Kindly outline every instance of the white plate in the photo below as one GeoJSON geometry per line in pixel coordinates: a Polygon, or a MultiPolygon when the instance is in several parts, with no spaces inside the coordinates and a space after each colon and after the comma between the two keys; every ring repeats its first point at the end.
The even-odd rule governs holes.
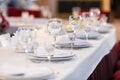
{"type": "Polygon", "coordinates": [[[22,71],[24,73],[18,73],[21,72],[21,71],[16,71],[18,70],[20,69],[16,67],[16,69],[11,69],[13,70],[13,71],[11,71],[7,70],[10,72],[5,72],[1,75],[0,76],[4,77],[5,80],[41,80],[45,79],[45,80],[50,78],[53,74],[53,72],[50,68],[44,67],[35,67],[29,66],[28,68],[24,69],[22,69],[22,71]],[[13,72],[14,70],[15,70],[15,72],[13,72]]]}
{"type": "MultiPolygon", "coordinates": [[[[91,44],[86,42],[85,43],[77,44],[72,46],[73,49],[77,49],[84,48],[91,47],[91,44]]],[[[70,49],[71,48],[71,44],[69,43],[65,43],[67,44],[56,44],[55,47],[58,48],[66,48],[70,49]]]]}
{"type": "MultiPolygon", "coordinates": [[[[64,60],[68,60],[72,59],[75,55],[76,54],[66,53],[66,55],[61,55],[63,54],[59,55],[53,55],[51,59],[51,61],[57,61],[64,60]]],[[[30,59],[33,60],[48,60],[47,55],[46,56],[44,55],[40,56],[42,55],[32,54],[30,54],[30,59]]]]}

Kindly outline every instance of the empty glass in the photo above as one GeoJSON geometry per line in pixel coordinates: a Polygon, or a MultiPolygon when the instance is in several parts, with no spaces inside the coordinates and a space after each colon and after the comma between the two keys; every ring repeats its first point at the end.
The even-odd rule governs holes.
{"type": "Polygon", "coordinates": [[[29,53],[35,51],[32,49],[36,49],[34,47],[36,44],[35,45],[36,41],[36,36],[34,35],[36,35],[34,30],[32,28],[22,27],[24,28],[19,28],[15,35],[16,41],[16,51],[18,52],[22,52],[29,53]]]}
{"type": "Polygon", "coordinates": [[[76,31],[80,29],[80,21],[81,23],[80,18],[81,17],[77,16],[70,15],[69,18],[69,24],[72,29],[74,32],[72,33],[68,33],[68,36],[70,40],[71,48],[71,54],[73,51],[73,46],[75,39],[76,31]]]}
{"type": "Polygon", "coordinates": [[[85,29],[86,40],[90,39],[89,38],[89,32],[91,31],[91,27],[86,26],[85,29]]]}
{"type": "Polygon", "coordinates": [[[107,23],[108,17],[104,14],[100,16],[102,17],[100,19],[101,25],[106,25],[107,23]]]}
{"type": "Polygon", "coordinates": [[[75,35],[72,33],[68,33],[68,37],[70,41],[70,43],[71,53],[73,53],[73,48],[75,39],[75,35]]]}
{"type": "Polygon", "coordinates": [[[88,36],[90,31],[91,31],[91,27],[93,24],[91,16],[92,15],[88,12],[84,12],[82,15],[83,22],[85,29],[84,29],[86,37],[86,40],[88,40],[88,36]]]}
{"type": "Polygon", "coordinates": [[[69,18],[69,24],[73,31],[74,31],[74,35],[76,31],[77,31],[80,26],[80,18],[81,17],[77,16],[70,15],[69,18]]]}
{"type": "Polygon", "coordinates": [[[73,7],[72,10],[72,15],[77,17],[78,16],[80,15],[80,9],[81,11],[80,7],[73,7]]]}
{"type": "Polygon", "coordinates": [[[98,8],[91,8],[90,11],[91,16],[97,19],[99,18],[100,14],[100,9],[98,8]]]}
{"type": "Polygon", "coordinates": [[[52,43],[47,41],[44,43],[44,46],[47,53],[47,57],[49,62],[50,62],[53,55],[54,47],[52,43]]]}
{"type": "Polygon", "coordinates": [[[54,41],[55,43],[56,41],[57,34],[58,36],[60,32],[62,27],[62,21],[59,19],[50,19],[48,22],[47,27],[47,31],[51,34],[49,35],[53,35],[54,41]]]}

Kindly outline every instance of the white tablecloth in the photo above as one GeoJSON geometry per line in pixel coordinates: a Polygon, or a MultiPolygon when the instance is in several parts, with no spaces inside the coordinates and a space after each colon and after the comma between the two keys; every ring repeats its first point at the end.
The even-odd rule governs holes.
{"type": "MultiPolygon", "coordinates": [[[[0,65],[5,64],[17,65],[26,67],[31,66],[34,68],[34,66],[38,66],[38,67],[42,66],[42,67],[46,66],[50,68],[56,73],[54,78],[50,79],[53,80],[86,80],[93,71],[104,56],[107,55],[115,44],[116,42],[116,37],[115,30],[114,28],[109,32],[111,33],[103,34],[101,39],[97,40],[89,40],[89,41],[92,45],[92,47],[88,48],[78,49],[80,50],[75,50],[73,51],[76,56],[75,58],[69,61],[55,63],[49,63],[45,62],[39,63],[33,63],[33,62],[29,60],[29,56],[25,54],[17,53],[15,53],[14,49],[10,47],[0,48],[0,65]]],[[[48,39],[49,37],[44,35],[42,31],[39,31],[38,33],[39,39],[38,39],[42,44],[42,40],[43,42],[45,37],[47,39],[50,40],[48,39]]]]}

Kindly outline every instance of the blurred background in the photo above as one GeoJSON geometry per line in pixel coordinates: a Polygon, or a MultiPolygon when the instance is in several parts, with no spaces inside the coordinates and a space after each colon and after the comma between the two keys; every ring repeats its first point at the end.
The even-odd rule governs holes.
{"type": "MultiPolygon", "coordinates": [[[[41,16],[49,15],[49,17],[51,17],[56,16],[54,17],[68,18],[68,15],[71,14],[72,10],[72,8],[78,6],[76,7],[80,7],[81,10],[84,10],[96,7],[97,8],[98,8],[102,11],[111,13],[112,17],[119,18],[120,16],[119,17],[120,10],[119,12],[120,5],[120,1],[118,0],[0,0],[0,9],[4,11],[1,12],[5,12],[5,10],[8,11],[7,7],[8,8],[12,8],[23,9],[34,10],[39,11],[40,9],[41,13],[41,16]],[[46,15],[45,13],[46,10],[46,15]]],[[[9,12],[7,12],[8,14],[6,15],[9,15],[9,12]]]]}
{"type": "Polygon", "coordinates": [[[14,17],[20,17],[22,14],[22,12],[28,12],[33,15],[35,16],[33,17],[40,18],[48,18],[57,17],[61,18],[68,19],[68,16],[73,13],[72,12],[73,7],[79,7],[80,11],[86,11],[92,8],[99,8],[103,13],[107,14],[108,18],[109,18],[109,22],[113,23],[115,25],[118,39],[120,39],[120,34],[119,36],[120,31],[120,27],[119,29],[120,23],[119,24],[120,20],[120,14],[119,16],[120,12],[120,0],[0,0],[0,11],[5,15],[3,16],[14,17]]]}

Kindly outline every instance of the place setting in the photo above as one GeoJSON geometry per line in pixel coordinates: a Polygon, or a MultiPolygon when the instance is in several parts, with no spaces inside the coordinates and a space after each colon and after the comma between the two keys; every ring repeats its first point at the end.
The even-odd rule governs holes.
{"type": "Polygon", "coordinates": [[[79,39],[74,36],[74,35],[69,33],[69,34],[61,38],[56,42],[55,47],[58,49],[69,49],[73,48],[75,50],[79,49],[92,47],[92,45],[86,40],[79,39]]]}
{"type": "Polygon", "coordinates": [[[88,38],[90,40],[97,40],[101,39],[102,35],[99,33],[95,31],[91,31],[88,33],[88,37],[86,31],[84,30],[80,30],[82,31],[77,31],[76,34],[76,38],[85,40],[86,39],[88,38]]]}
{"type": "Polygon", "coordinates": [[[43,45],[39,44],[39,45],[35,51],[33,52],[35,53],[31,53],[29,58],[31,59],[29,60],[36,61],[36,60],[39,61],[47,61],[51,62],[55,61],[53,62],[58,61],[65,61],[70,60],[74,58],[75,54],[62,50],[58,50],[56,47],[56,44],[58,36],[60,36],[60,32],[62,31],[62,23],[60,19],[50,19],[48,22],[46,30],[49,35],[53,38],[52,41],[48,40],[44,40],[44,44],[43,45]]]}
{"type": "MultiPolygon", "coordinates": [[[[75,54],[71,53],[67,51],[63,51],[63,50],[56,50],[57,49],[53,50],[51,49],[51,47],[49,47],[49,49],[46,49],[46,50],[44,48],[43,49],[39,47],[36,52],[29,54],[29,59],[34,62],[42,62],[43,61],[43,62],[46,62],[46,61],[52,63],[52,62],[61,62],[62,61],[63,62],[71,60],[75,58],[75,54]]],[[[48,48],[48,47],[47,47],[48,48]]]]}

